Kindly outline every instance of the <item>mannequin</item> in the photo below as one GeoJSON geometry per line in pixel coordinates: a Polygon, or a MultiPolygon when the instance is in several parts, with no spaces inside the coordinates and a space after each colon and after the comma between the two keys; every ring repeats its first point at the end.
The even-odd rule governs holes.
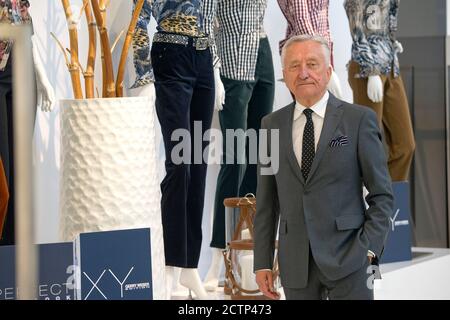
{"type": "MultiPolygon", "coordinates": [[[[205,0],[183,1],[165,0],[155,4],[151,1],[146,1],[140,16],[133,39],[134,59],[137,79],[132,88],[137,89],[136,94],[149,96],[154,99],[164,141],[166,157],[166,176],[161,184],[162,196],[161,204],[166,264],[167,299],[171,298],[172,287],[174,280],[192,290],[198,299],[208,299],[207,294],[200,279],[197,268],[200,253],[202,234],[201,228],[206,172],[206,163],[198,164],[194,162],[177,164],[172,157],[172,151],[177,142],[171,140],[172,133],[178,129],[186,129],[193,138],[194,121],[201,121],[202,133],[210,128],[214,106],[219,109],[225,93],[217,81],[217,71],[220,66],[214,47],[214,39],[210,37],[216,8],[216,0],[205,0]],[[155,35],[151,47],[147,28],[152,15],[156,19],[158,31],[155,35]],[[181,267],[179,281],[176,274],[181,267]]],[[[203,150],[208,144],[203,142],[203,150]]],[[[195,157],[192,151],[191,160],[195,157]]]]}
{"type": "Polygon", "coordinates": [[[352,57],[348,66],[349,78],[349,83],[353,91],[354,102],[372,108],[377,114],[379,123],[384,132],[385,139],[389,150],[388,164],[392,181],[397,182],[408,180],[410,167],[415,147],[414,138],[407,99],[402,79],[400,73],[398,54],[403,52],[403,46],[395,39],[399,7],[399,0],[379,0],[375,1],[361,0],[346,0],[344,4],[348,18],[353,41],[352,50],[352,57]]]}
{"type": "MultiPolygon", "coordinates": [[[[10,41],[0,41],[0,157],[3,162],[6,178],[8,183],[9,201],[4,228],[3,237],[0,241],[0,245],[10,245],[14,244],[14,173],[13,134],[13,129],[12,98],[13,94],[12,81],[12,55],[13,43],[10,41]]],[[[31,40],[33,45],[32,54],[34,62],[37,94],[37,105],[43,111],[51,111],[55,98],[53,89],[48,80],[37,49],[35,35],[31,40]]],[[[32,20],[28,10],[31,4],[26,0],[0,0],[0,23],[21,24],[32,24],[32,20]]],[[[36,113],[36,109],[32,111],[36,113]]]]}
{"type": "Polygon", "coordinates": [[[272,56],[268,39],[264,31],[264,18],[267,0],[257,0],[253,1],[241,0],[227,1],[219,0],[217,12],[218,27],[216,35],[218,51],[222,66],[220,72],[226,93],[225,104],[219,113],[219,117],[223,139],[223,155],[221,167],[218,178],[215,199],[212,239],[210,245],[212,249],[212,261],[204,283],[207,290],[212,291],[217,288],[223,260],[222,251],[225,247],[225,209],[223,203],[225,198],[241,196],[251,193],[256,195],[256,164],[249,163],[249,150],[254,151],[249,147],[249,143],[239,145],[236,138],[234,142],[235,150],[227,149],[226,129],[230,129],[247,131],[252,129],[259,133],[261,120],[264,116],[272,112],[273,107],[275,83],[272,56]],[[241,165],[238,158],[245,154],[246,165],[241,165]],[[226,159],[233,159],[233,164],[227,163],[226,159]]]}
{"type": "MultiPolygon", "coordinates": [[[[287,20],[288,26],[286,32],[286,38],[280,42],[280,52],[286,41],[293,36],[297,35],[306,34],[312,35],[317,34],[322,36],[328,40],[329,46],[333,51],[333,43],[331,38],[328,14],[329,0],[278,0],[279,6],[287,20]]],[[[333,69],[332,75],[328,85],[328,90],[338,98],[342,100],[342,91],[339,79],[334,69],[333,53],[331,57],[331,62],[333,69]]]]}

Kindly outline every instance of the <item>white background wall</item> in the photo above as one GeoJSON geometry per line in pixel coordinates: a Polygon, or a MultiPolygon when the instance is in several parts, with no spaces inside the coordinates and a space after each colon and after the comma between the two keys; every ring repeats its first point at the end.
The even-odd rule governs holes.
{"type": "MultiPolygon", "coordinates": [[[[37,218],[37,242],[58,242],[59,181],[60,134],[59,119],[59,104],[56,104],[54,112],[45,114],[38,111],[35,134],[36,156],[37,200],[36,214],[37,218]]],[[[50,36],[50,32],[54,32],[64,45],[69,46],[68,35],[64,13],[60,1],[54,0],[31,0],[31,13],[34,21],[35,33],[39,39],[39,50],[49,78],[55,89],[57,99],[72,98],[70,79],[61,51],[57,47],[55,42],[50,36]]],[[[351,101],[351,91],[347,83],[347,78],[345,66],[350,56],[351,39],[348,29],[348,23],[343,6],[343,0],[332,0],[330,6],[330,16],[331,30],[335,45],[335,68],[340,78],[346,100],[351,101]]],[[[277,80],[282,78],[278,48],[278,42],[284,37],[286,25],[285,20],[275,0],[270,0],[266,14],[266,30],[271,42],[275,67],[275,76],[277,80]]],[[[205,202],[204,225],[204,246],[200,265],[200,269],[203,275],[209,262],[209,233],[218,166],[211,166],[208,172],[205,202]]],[[[112,0],[108,15],[108,22],[111,37],[113,40],[121,30],[126,28],[131,16],[131,0],[112,0]]],[[[291,102],[291,97],[281,81],[277,81],[274,109],[277,109],[291,102]]],[[[85,66],[87,47],[87,36],[84,17],[79,31],[81,60],[85,66]]],[[[130,54],[125,81],[125,87],[129,86],[135,77],[130,54]]],[[[160,178],[164,176],[162,160],[163,147],[160,143],[160,178]]],[[[72,0],[74,11],[78,12],[81,7],[81,0],[72,0]]],[[[114,53],[114,60],[117,64],[121,49],[122,40],[114,53]]],[[[97,82],[100,78],[100,69],[101,64],[97,63],[97,82]]],[[[217,116],[215,114],[213,126],[218,127],[217,116]]],[[[154,29],[154,22],[149,28],[154,29]]],[[[100,81],[96,85],[101,88],[100,81]]]]}

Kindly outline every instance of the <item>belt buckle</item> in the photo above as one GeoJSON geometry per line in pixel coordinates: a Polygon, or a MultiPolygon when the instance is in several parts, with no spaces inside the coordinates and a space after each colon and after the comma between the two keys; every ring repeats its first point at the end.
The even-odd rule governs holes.
{"type": "Polygon", "coordinates": [[[208,38],[196,38],[195,45],[196,50],[206,50],[208,47],[209,43],[208,38]]]}

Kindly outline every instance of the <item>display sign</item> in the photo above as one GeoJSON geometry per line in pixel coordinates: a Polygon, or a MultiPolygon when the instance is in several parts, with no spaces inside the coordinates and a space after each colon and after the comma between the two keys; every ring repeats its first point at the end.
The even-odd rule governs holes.
{"type": "Polygon", "coordinates": [[[389,232],[387,241],[380,263],[386,263],[397,262],[411,260],[412,258],[411,245],[411,234],[410,211],[409,182],[393,182],[394,202],[394,211],[390,218],[389,232]]]}
{"type": "Polygon", "coordinates": [[[77,299],[84,300],[151,300],[153,296],[152,291],[151,246],[150,229],[135,229],[129,230],[88,233],[81,234],[75,241],[75,265],[80,271],[77,275],[77,299]]]}
{"type": "MultiPolygon", "coordinates": [[[[42,244],[38,245],[39,261],[39,281],[37,289],[37,296],[38,300],[73,300],[75,296],[74,287],[74,275],[75,269],[73,265],[73,243],[54,243],[52,244],[42,244]]],[[[0,300],[14,300],[20,297],[20,291],[15,284],[15,256],[16,246],[4,246],[0,248],[0,300]]]]}

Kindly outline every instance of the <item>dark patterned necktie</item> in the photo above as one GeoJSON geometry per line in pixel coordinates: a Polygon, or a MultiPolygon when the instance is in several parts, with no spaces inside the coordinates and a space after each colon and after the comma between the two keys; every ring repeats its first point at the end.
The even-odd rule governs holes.
{"type": "Polygon", "coordinates": [[[307,120],[305,125],[303,134],[302,151],[302,162],[301,167],[303,176],[306,182],[314,159],[315,153],[314,130],[314,125],[312,119],[312,115],[313,111],[310,109],[306,109],[302,112],[305,114],[307,120]]]}

